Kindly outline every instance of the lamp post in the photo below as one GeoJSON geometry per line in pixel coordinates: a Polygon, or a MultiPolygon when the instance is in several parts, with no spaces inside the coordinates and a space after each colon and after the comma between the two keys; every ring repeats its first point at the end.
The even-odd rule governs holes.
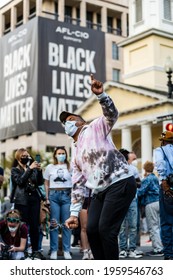
{"type": "Polygon", "coordinates": [[[167,74],[168,80],[167,84],[168,88],[168,98],[171,98],[172,96],[173,88],[172,79],[171,81],[173,70],[173,61],[172,61],[170,56],[168,56],[165,63],[165,68],[164,66],[165,71],[167,74]]]}

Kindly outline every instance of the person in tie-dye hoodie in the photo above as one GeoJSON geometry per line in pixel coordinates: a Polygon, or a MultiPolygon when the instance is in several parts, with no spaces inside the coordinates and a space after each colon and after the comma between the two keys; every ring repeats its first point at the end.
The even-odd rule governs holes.
{"type": "Polygon", "coordinates": [[[92,189],[92,199],[89,207],[87,231],[88,238],[95,260],[101,259],[110,260],[119,259],[118,244],[118,235],[121,224],[126,214],[130,204],[136,193],[136,183],[133,174],[130,172],[129,167],[123,155],[118,151],[113,142],[110,135],[111,130],[118,118],[118,111],[112,100],[103,90],[103,84],[95,79],[91,74],[91,90],[96,95],[102,109],[104,115],[94,120],[88,125],[80,115],[64,111],[59,116],[60,120],[64,125],[66,134],[72,137],[75,143],[75,149],[74,156],[72,160],[72,166],[73,170],[72,179],[73,185],[71,203],[71,216],[66,221],[66,226],[71,229],[78,226],[78,216],[84,200],[85,187],[92,189]]]}

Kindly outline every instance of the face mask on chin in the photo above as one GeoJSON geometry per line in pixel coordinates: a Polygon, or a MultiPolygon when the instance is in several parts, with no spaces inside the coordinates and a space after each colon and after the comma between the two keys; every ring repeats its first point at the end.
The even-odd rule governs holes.
{"type": "Polygon", "coordinates": [[[74,135],[78,129],[78,128],[75,124],[78,122],[76,121],[66,121],[65,124],[65,133],[70,136],[73,137],[71,136],[75,136],[74,135]]]}

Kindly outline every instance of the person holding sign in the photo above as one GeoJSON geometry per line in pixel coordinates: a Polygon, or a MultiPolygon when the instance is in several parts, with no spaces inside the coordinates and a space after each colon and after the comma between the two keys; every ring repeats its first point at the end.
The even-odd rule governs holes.
{"type": "Polygon", "coordinates": [[[78,227],[78,216],[84,200],[85,187],[92,189],[92,197],[88,213],[87,235],[93,254],[95,260],[111,260],[119,258],[118,243],[118,235],[121,224],[126,214],[130,204],[136,193],[136,183],[133,174],[130,172],[129,167],[123,155],[116,148],[110,136],[111,131],[118,118],[118,111],[112,100],[103,90],[103,84],[91,75],[91,90],[96,96],[103,110],[103,116],[99,117],[87,125],[83,118],[79,115],[64,111],[59,116],[61,122],[64,126],[66,134],[72,137],[75,143],[75,147],[74,156],[72,160],[72,179],[73,185],[71,203],[71,216],[66,220],[65,225],[70,229],[78,227]]]}

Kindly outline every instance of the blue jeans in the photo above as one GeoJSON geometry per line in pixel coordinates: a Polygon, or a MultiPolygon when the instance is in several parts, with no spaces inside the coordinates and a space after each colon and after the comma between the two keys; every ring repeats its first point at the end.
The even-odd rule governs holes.
{"type": "MultiPolygon", "coordinates": [[[[70,195],[71,191],[70,190],[60,191],[54,190],[56,191],[52,190],[49,192],[50,210],[50,219],[55,219],[58,223],[59,224],[63,224],[70,216],[70,209],[71,199],[70,195]]],[[[71,230],[66,228],[67,227],[62,227],[62,241],[63,251],[66,252],[70,252],[71,240],[71,230]]],[[[57,251],[58,249],[58,238],[59,230],[60,229],[56,228],[50,231],[50,248],[51,252],[53,251],[57,251]]]]}
{"type": "Polygon", "coordinates": [[[134,250],[136,249],[137,233],[137,201],[136,196],[132,201],[129,208],[121,227],[119,235],[119,244],[120,250],[125,250],[126,252],[129,248],[129,250],[134,250]],[[129,240],[129,247],[128,244],[128,238],[129,240]]]}

